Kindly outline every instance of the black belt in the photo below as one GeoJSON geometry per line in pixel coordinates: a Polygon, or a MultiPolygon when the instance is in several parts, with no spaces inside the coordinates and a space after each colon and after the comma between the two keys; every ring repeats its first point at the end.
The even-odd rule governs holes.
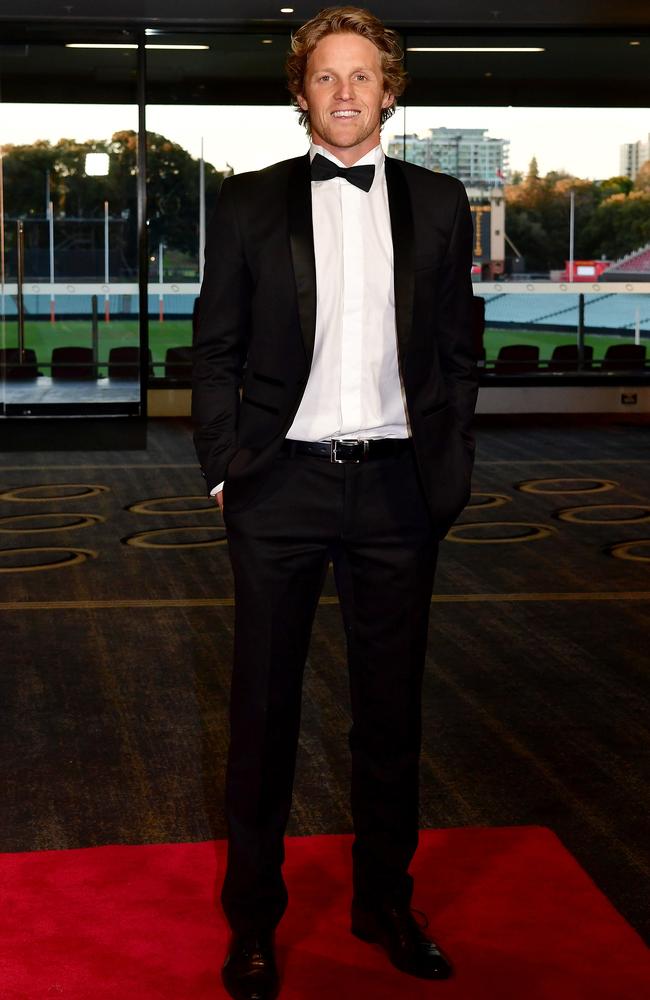
{"type": "Polygon", "coordinates": [[[297,455],[305,455],[322,458],[334,463],[345,463],[352,462],[357,463],[371,459],[389,457],[411,448],[411,438],[383,439],[334,439],[324,442],[311,442],[286,439],[281,448],[282,452],[290,457],[297,455]]]}

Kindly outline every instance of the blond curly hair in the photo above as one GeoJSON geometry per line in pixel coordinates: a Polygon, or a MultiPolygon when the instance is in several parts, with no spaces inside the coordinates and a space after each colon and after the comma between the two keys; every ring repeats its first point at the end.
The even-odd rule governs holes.
{"type": "MultiPolygon", "coordinates": [[[[298,96],[304,94],[304,79],[309,57],[322,39],[329,34],[347,32],[356,33],[368,39],[379,50],[383,77],[384,90],[396,98],[402,95],[407,83],[407,74],[403,65],[403,52],[397,33],[387,27],[367,9],[350,7],[330,7],[321,11],[298,29],[291,37],[291,50],[286,59],[285,67],[288,88],[292,96],[292,102],[299,116],[300,124],[305,126],[307,133],[311,134],[309,112],[299,107],[298,96]]],[[[396,107],[394,100],[391,106],[381,110],[381,126],[394,114],[396,107]]]]}

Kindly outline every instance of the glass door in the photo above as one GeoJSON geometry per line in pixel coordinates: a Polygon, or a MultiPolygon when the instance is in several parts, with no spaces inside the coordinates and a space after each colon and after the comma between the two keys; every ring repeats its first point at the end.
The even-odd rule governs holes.
{"type": "Polygon", "coordinates": [[[80,40],[72,34],[55,44],[3,45],[0,67],[0,131],[2,170],[0,177],[1,336],[0,361],[2,416],[7,417],[141,414],[140,346],[138,295],[137,144],[138,115],[136,99],[137,45],[134,38],[80,40]]]}
{"type": "Polygon", "coordinates": [[[189,386],[193,318],[202,275],[206,227],[224,176],[258,168],[307,150],[307,140],[290,105],[283,78],[283,63],[290,41],[287,31],[271,34],[214,34],[155,30],[147,33],[147,115],[149,251],[149,339],[157,385],[189,386]],[[259,105],[256,100],[268,94],[268,105],[259,105]]]}

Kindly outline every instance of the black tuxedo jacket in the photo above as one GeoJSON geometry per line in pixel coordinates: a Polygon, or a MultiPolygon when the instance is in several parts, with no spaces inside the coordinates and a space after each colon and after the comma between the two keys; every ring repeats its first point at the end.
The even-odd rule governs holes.
{"type": "MultiPolygon", "coordinates": [[[[194,346],[192,410],[195,446],[209,490],[225,479],[224,501],[230,511],[244,508],[263,492],[266,475],[296,413],[310,373],[316,322],[316,278],[312,223],[309,155],[225,179],[207,233],[205,266],[194,346]]],[[[470,429],[477,393],[477,379],[471,344],[471,303],[472,221],[465,190],[460,181],[393,158],[386,158],[386,176],[393,244],[396,323],[400,372],[418,466],[431,513],[442,535],[468,502],[474,445],[470,429]]]]}

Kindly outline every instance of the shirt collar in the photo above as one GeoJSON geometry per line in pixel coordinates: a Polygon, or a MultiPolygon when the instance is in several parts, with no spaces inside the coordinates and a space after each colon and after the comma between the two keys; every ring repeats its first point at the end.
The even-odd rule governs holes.
{"type": "MultiPolygon", "coordinates": [[[[383,163],[384,153],[380,143],[353,164],[349,166],[356,166],[372,164],[378,169],[383,163]]],[[[318,153],[341,167],[347,166],[327,149],[317,144],[310,143],[309,153],[310,161],[313,160],[314,156],[318,153]]]]}

